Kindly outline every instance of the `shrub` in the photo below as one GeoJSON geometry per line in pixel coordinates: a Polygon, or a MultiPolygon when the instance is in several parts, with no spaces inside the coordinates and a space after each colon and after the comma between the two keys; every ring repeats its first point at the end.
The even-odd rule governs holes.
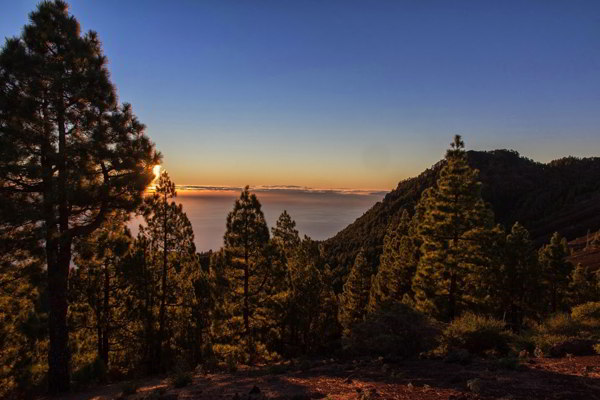
{"type": "Polygon", "coordinates": [[[543,324],[539,325],[537,328],[538,333],[546,334],[566,336],[570,337],[578,335],[580,329],[579,324],[568,314],[562,314],[556,314],[546,319],[543,324]]]}
{"type": "Polygon", "coordinates": [[[442,346],[447,350],[458,349],[464,349],[473,354],[477,354],[481,355],[490,352],[496,352],[500,354],[508,354],[511,335],[505,328],[504,322],[470,313],[466,313],[453,321],[443,332],[442,346]]]}
{"type": "Polygon", "coordinates": [[[541,354],[548,356],[552,354],[552,349],[561,344],[568,342],[570,338],[569,336],[552,334],[550,333],[544,333],[540,334],[533,335],[533,339],[537,350],[538,348],[538,354],[541,350],[541,354]]]}
{"type": "Polygon", "coordinates": [[[575,307],[572,309],[571,314],[572,318],[580,321],[585,320],[600,320],[600,302],[588,302],[575,307]]]}
{"type": "Polygon", "coordinates": [[[581,333],[587,334],[590,338],[600,339],[600,302],[588,302],[573,308],[571,312],[571,316],[574,321],[576,321],[580,329],[581,333]]]}
{"type": "Polygon", "coordinates": [[[431,320],[421,313],[404,304],[399,303],[387,307],[368,316],[365,321],[356,325],[352,330],[346,344],[346,351],[356,355],[381,355],[391,357],[407,357],[414,356],[433,347],[435,343],[435,339],[439,331],[431,320]]]}

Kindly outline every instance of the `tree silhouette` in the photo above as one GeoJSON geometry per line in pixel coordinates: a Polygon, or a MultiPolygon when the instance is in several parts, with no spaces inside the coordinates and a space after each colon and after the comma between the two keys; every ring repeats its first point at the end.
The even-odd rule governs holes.
{"type": "Polygon", "coordinates": [[[417,208],[419,216],[418,233],[422,241],[420,260],[413,283],[417,308],[443,319],[453,319],[463,304],[469,275],[479,266],[473,264],[474,254],[482,251],[482,240],[479,236],[493,224],[493,214],[486,206],[481,197],[481,185],[478,179],[478,172],[469,167],[463,141],[457,134],[446,155],[446,164],[441,171],[435,186],[426,190],[423,194],[417,208]]]}
{"type": "Polygon", "coordinates": [[[269,232],[259,201],[255,194],[251,194],[247,185],[235,202],[233,210],[227,216],[226,232],[224,236],[224,249],[226,256],[226,271],[230,286],[229,301],[237,310],[241,310],[243,321],[243,336],[248,342],[249,349],[254,338],[252,328],[259,328],[252,325],[253,315],[257,313],[264,302],[269,289],[273,281],[273,275],[271,269],[271,263],[268,256],[269,232]]]}
{"type": "Polygon", "coordinates": [[[97,35],[93,31],[81,36],[78,21],[68,14],[68,5],[58,0],[53,2],[42,2],[30,16],[30,23],[24,27],[21,37],[8,39],[0,54],[0,188],[2,192],[0,211],[3,220],[17,226],[30,226],[45,243],[49,300],[49,372],[48,383],[50,392],[61,392],[69,389],[69,362],[67,316],[68,277],[73,239],[93,232],[113,210],[131,211],[140,204],[143,192],[152,179],[152,168],[160,159],[151,142],[144,134],[144,126],[135,118],[129,105],[119,106],[97,35]]]}
{"type": "Polygon", "coordinates": [[[549,307],[549,311],[554,313],[561,309],[565,309],[568,292],[569,280],[574,266],[565,258],[569,255],[569,251],[566,239],[561,236],[558,232],[555,232],[551,238],[550,243],[546,245],[539,250],[538,257],[542,272],[542,278],[544,286],[546,290],[549,307]]]}
{"type": "Polygon", "coordinates": [[[354,263],[346,282],[343,287],[343,292],[340,298],[339,320],[343,330],[343,335],[347,337],[350,335],[353,326],[364,319],[368,303],[372,273],[371,267],[367,263],[362,249],[357,255],[354,263]]]}

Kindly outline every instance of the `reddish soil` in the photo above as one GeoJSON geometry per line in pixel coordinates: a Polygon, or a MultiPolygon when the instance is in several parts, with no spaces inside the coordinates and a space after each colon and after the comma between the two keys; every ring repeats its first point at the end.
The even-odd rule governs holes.
{"type": "MultiPolygon", "coordinates": [[[[266,374],[267,369],[248,369],[231,374],[219,373],[194,376],[193,384],[181,389],[168,388],[167,380],[157,378],[139,382],[141,386],[137,394],[125,397],[132,400],[148,398],[169,400],[197,399],[201,400],[216,399],[297,399],[375,399],[472,400],[479,399],[600,400],[600,356],[590,356],[553,359],[530,359],[514,370],[501,369],[491,361],[477,361],[465,366],[433,360],[423,360],[407,361],[395,364],[384,364],[380,361],[366,361],[351,363],[328,362],[324,361],[313,363],[313,367],[304,371],[291,371],[280,374],[266,374]],[[248,396],[254,385],[260,389],[260,396],[248,396]]],[[[116,384],[101,387],[68,396],[68,400],[96,399],[101,400],[118,398],[123,385],[116,384]]]]}

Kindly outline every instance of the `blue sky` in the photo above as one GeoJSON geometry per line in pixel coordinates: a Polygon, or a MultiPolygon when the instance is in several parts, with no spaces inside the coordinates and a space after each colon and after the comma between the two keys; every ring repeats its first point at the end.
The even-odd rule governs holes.
{"type": "MultiPolygon", "coordinates": [[[[282,1],[97,1],[71,0],[71,10],[85,29],[98,31],[121,102],[129,102],[164,156],[164,165],[178,184],[219,185],[289,185],[391,189],[401,179],[415,175],[441,158],[454,133],[463,133],[468,149],[512,148],[531,158],[544,162],[565,155],[585,156],[600,155],[600,2],[596,1],[282,1]]],[[[37,1],[1,1],[0,35],[7,37],[18,34],[37,1]]]]}

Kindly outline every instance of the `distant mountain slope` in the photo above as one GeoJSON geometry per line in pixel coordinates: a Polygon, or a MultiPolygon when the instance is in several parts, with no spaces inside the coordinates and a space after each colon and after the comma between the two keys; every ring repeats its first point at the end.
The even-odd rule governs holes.
{"type": "MultiPolygon", "coordinates": [[[[497,222],[509,227],[517,220],[528,228],[536,244],[542,244],[555,230],[570,239],[586,234],[589,229],[594,231],[600,228],[600,157],[580,159],[569,157],[542,164],[521,156],[517,152],[509,150],[468,151],[469,164],[480,171],[483,198],[493,207],[497,222]]],[[[412,212],[423,190],[435,183],[437,175],[443,164],[442,160],[416,177],[401,181],[396,188],[353,223],[323,243],[328,263],[340,273],[344,273],[361,247],[365,249],[369,261],[373,266],[377,265],[387,224],[404,208],[412,212]]]]}
{"type": "Polygon", "coordinates": [[[570,241],[569,244],[571,251],[570,261],[575,265],[580,264],[595,271],[600,269],[600,244],[594,242],[590,243],[591,239],[595,237],[600,237],[600,231],[585,235],[570,241]]]}

